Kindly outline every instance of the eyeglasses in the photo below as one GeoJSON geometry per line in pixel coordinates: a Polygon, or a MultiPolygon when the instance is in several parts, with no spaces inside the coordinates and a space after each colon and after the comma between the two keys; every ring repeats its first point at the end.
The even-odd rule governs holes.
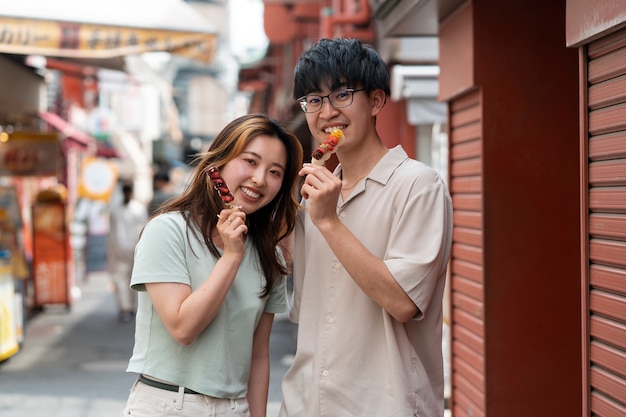
{"type": "Polygon", "coordinates": [[[297,99],[303,112],[308,113],[313,113],[321,110],[323,103],[323,99],[327,98],[330,104],[335,108],[344,108],[350,106],[353,101],[353,97],[354,93],[366,90],[364,89],[345,89],[341,90],[338,90],[324,96],[318,95],[307,95],[297,99]]]}

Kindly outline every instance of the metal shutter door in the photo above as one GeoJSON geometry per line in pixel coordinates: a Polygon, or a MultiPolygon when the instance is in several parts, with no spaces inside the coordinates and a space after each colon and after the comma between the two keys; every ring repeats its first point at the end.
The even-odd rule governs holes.
{"type": "Polygon", "coordinates": [[[585,383],[588,396],[586,410],[593,416],[626,416],[626,31],[622,30],[591,43],[586,49],[586,74],[587,118],[587,129],[583,145],[586,156],[583,160],[583,212],[583,243],[589,243],[584,250],[583,262],[584,280],[583,289],[584,317],[583,342],[585,383]]]}
{"type": "Polygon", "coordinates": [[[483,302],[484,297],[483,280],[482,191],[482,109],[480,91],[477,90],[450,102],[450,188],[454,209],[454,226],[451,267],[452,341],[451,345],[452,361],[452,403],[450,407],[455,417],[485,417],[485,356],[483,302]]]}

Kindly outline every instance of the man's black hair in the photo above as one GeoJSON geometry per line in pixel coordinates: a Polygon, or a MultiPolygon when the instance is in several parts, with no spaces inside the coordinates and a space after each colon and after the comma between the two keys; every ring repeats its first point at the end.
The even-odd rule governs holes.
{"type": "Polygon", "coordinates": [[[390,75],[386,64],[371,45],[365,44],[357,39],[337,38],[335,39],[321,39],[301,55],[294,69],[294,98],[297,99],[310,93],[323,91],[325,86],[330,92],[342,88],[363,88],[369,92],[381,88],[389,97],[390,93],[390,75]]]}

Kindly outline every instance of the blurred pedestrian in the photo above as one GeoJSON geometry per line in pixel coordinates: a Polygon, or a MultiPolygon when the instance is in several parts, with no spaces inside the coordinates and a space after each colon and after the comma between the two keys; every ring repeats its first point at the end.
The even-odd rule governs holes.
{"type": "Polygon", "coordinates": [[[400,145],[388,150],[377,131],[376,121],[390,93],[388,67],[373,48],[355,39],[322,39],[301,55],[294,71],[294,96],[300,104],[313,137],[322,144],[329,134],[344,132],[335,149],[339,164],[333,173],[323,165],[305,164],[299,175],[306,177],[301,189],[304,207],[295,231],[294,272],[294,301],[290,317],[298,323],[297,349],[294,360],[283,381],[282,417],[354,417],[409,416],[438,417],[444,414],[444,385],[442,351],[442,298],[451,244],[452,222],[452,204],[444,179],[430,167],[409,157],[400,145]]]}
{"type": "Polygon", "coordinates": [[[175,192],[172,185],[170,175],[167,169],[163,168],[159,168],[153,177],[153,196],[148,206],[148,215],[150,216],[167,201],[176,196],[175,192]]]}
{"type": "Polygon", "coordinates": [[[122,185],[122,198],[120,202],[114,202],[110,209],[110,228],[107,249],[107,259],[108,269],[113,283],[118,312],[118,319],[123,322],[130,322],[134,317],[137,306],[137,294],[129,288],[134,259],[134,250],[141,231],[147,219],[146,207],[134,198],[133,187],[129,182],[122,185]]]}
{"type": "Polygon", "coordinates": [[[269,339],[274,315],[286,309],[285,277],[288,272],[286,263],[278,247],[279,242],[293,231],[298,204],[295,190],[298,172],[302,163],[302,147],[297,138],[276,121],[264,115],[248,115],[233,120],[218,135],[207,152],[201,155],[186,187],[180,195],[164,204],[148,222],[137,246],[131,287],[139,292],[139,308],[136,320],[135,346],[127,371],[140,374],[138,380],[133,384],[124,415],[160,415],[193,416],[206,415],[263,417],[266,413],[269,384],[269,339]],[[225,207],[209,175],[212,167],[218,168],[234,199],[234,205],[225,207]]]}

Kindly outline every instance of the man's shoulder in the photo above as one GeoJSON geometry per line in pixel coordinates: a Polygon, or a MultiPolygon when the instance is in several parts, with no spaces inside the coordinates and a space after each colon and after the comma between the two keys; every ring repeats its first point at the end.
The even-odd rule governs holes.
{"type": "Polygon", "coordinates": [[[414,158],[409,156],[401,145],[397,145],[389,150],[387,154],[383,159],[381,166],[384,167],[389,168],[393,167],[393,170],[404,174],[419,173],[427,174],[433,172],[435,172],[433,168],[427,164],[414,158]]]}
{"type": "Polygon", "coordinates": [[[441,176],[434,168],[423,162],[412,158],[407,158],[400,164],[398,166],[395,172],[399,179],[413,180],[420,179],[426,179],[435,182],[443,180],[441,176]]]}

